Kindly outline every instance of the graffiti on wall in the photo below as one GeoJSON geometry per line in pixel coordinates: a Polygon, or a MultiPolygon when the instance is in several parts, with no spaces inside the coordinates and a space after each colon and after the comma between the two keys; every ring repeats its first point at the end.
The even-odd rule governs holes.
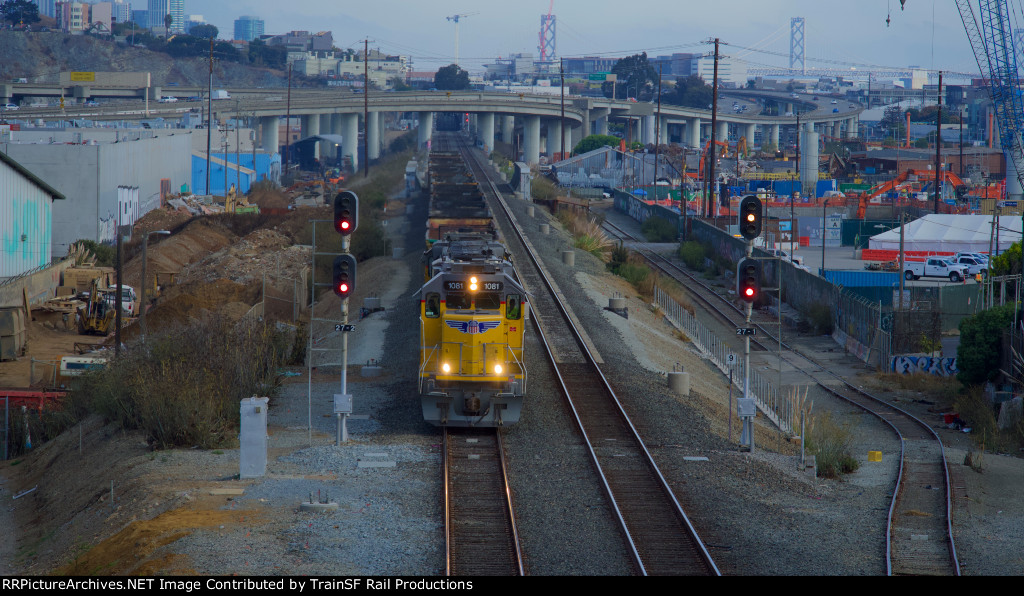
{"type": "Polygon", "coordinates": [[[942,376],[952,376],[956,375],[958,371],[956,362],[957,358],[945,358],[922,356],[914,356],[904,355],[892,357],[892,371],[901,374],[932,374],[942,376]]]}

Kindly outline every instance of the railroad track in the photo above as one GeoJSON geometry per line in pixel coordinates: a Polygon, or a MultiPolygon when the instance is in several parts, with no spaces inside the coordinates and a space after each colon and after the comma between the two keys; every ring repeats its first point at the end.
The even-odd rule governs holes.
{"type": "Polygon", "coordinates": [[[636,431],[565,309],[559,291],[543,271],[543,267],[515,222],[489,174],[461,139],[449,136],[444,142],[456,143],[470,165],[503,228],[514,233],[504,233],[505,244],[517,258],[517,270],[524,285],[531,293],[531,314],[579,427],[633,557],[637,573],[644,575],[720,575],[717,567],[636,431]]]}
{"type": "Polygon", "coordinates": [[[443,433],[443,460],[446,542],[446,576],[524,576],[524,565],[518,539],[500,434],[496,429],[462,429],[444,428],[443,433]]]}
{"type": "MultiPolygon", "coordinates": [[[[834,373],[812,357],[779,340],[755,320],[750,324],[760,328],[758,335],[768,340],[751,338],[752,342],[764,349],[781,348],[780,358],[810,378],[825,392],[855,405],[872,414],[890,426],[901,440],[900,468],[887,522],[886,561],[888,575],[961,575],[952,533],[951,514],[952,495],[944,449],[938,435],[924,422],[910,414],[860,389],[834,373]]],[[[743,313],[732,303],[675,263],[651,250],[639,249],[639,253],[664,274],[680,282],[689,293],[711,309],[717,317],[732,325],[745,325],[743,313]]],[[[605,224],[618,238],[638,240],[621,228],[606,220],[605,224]]]]}

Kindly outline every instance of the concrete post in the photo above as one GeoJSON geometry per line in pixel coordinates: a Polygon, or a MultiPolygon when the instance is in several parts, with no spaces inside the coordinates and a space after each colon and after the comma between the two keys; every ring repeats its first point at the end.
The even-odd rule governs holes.
{"type": "MultiPolygon", "coordinates": [[[[328,134],[331,129],[332,114],[319,114],[319,121],[318,134],[328,134]]],[[[328,140],[324,140],[319,143],[319,155],[322,161],[324,160],[332,155],[332,145],[328,140]]]]}
{"type": "MultiPolygon", "coordinates": [[[[344,115],[336,113],[332,115],[330,132],[331,134],[343,137],[344,135],[344,115]]],[[[334,149],[331,155],[336,164],[340,164],[343,153],[343,148],[340,144],[332,148],[334,149]]]]}
{"type": "Polygon", "coordinates": [[[694,148],[698,148],[700,145],[701,133],[701,120],[698,116],[687,120],[686,126],[687,138],[688,136],[687,144],[694,148]]]}
{"type": "Polygon", "coordinates": [[[481,133],[481,138],[485,152],[489,155],[494,149],[494,134],[495,114],[491,112],[479,114],[478,121],[481,133]]]}
{"type": "MultiPolygon", "coordinates": [[[[557,118],[546,119],[545,127],[546,131],[546,152],[551,160],[555,154],[560,152],[561,138],[561,121],[557,118]]],[[[566,142],[568,143],[570,139],[569,134],[568,128],[566,142]]]]}
{"type": "Polygon", "coordinates": [[[358,146],[359,136],[359,118],[358,114],[352,113],[342,115],[343,123],[343,138],[342,157],[350,157],[353,171],[358,171],[359,167],[359,150],[358,146]]]}
{"type": "Polygon", "coordinates": [[[366,123],[367,141],[367,159],[374,160],[379,159],[381,154],[380,117],[380,112],[368,112],[368,122],[366,123]]]}
{"type": "Polygon", "coordinates": [[[540,144],[540,116],[528,115],[524,117],[524,159],[530,165],[534,165],[539,163],[540,144]]]}
{"type": "Polygon", "coordinates": [[[602,135],[608,135],[608,117],[600,117],[596,122],[597,134],[602,135]]]}
{"type": "Polygon", "coordinates": [[[655,133],[655,120],[654,116],[641,116],[641,142],[646,145],[649,144],[654,143],[655,133]]]}
{"type": "Polygon", "coordinates": [[[279,134],[280,118],[277,116],[260,117],[262,146],[263,150],[272,155],[280,151],[279,140],[279,134]]]}
{"type": "Polygon", "coordinates": [[[770,141],[774,146],[777,151],[780,147],[780,132],[781,126],[777,124],[772,124],[770,133],[771,135],[770,141]]]}
{"type": "Polygon", "coordinates": [[[658,120],[658,127],[656,143],[659,145],[668,143],[669,135],[669,125],[667,117],[663,114],[658,120]]]}
{"type": "Polygon", "coordinates": [[[849,118],[845,121],[847,126],[844,137],[847,139],[851,139],[856,138],[857,134],[857,129],[856,118],[849,118]]]}
{"type": "Polygon", "coordinates": [[[725,121],[719,120],[717,123],[718,129],[716,132],[716,141],[728,142],[729,123],[725,121]]]}
{"type": "MultiPolygon", "coordinates": [[[[308,137],[320,134],[320,116],[315,114],[311,115],[306,115],[301,117],[302,129],[301,138],[308,138],[308,137]]],[[[314,149],[314,157],[318,157],[321,155],[320,150],[320,145],[318,142],[314,149]]]]}
{"type": "Polygon", "coordinates": [[[513,144],[515,119],[513,115],[500,115],[502,142],[506,144],[513,144]]]}
{"type": "Polygon", "coordinates": [[[753,149],[755,143],[755,139],[757,124],[750,123],[745,125],[745,132],[746,142],[749,149],[753,149]]]}
{"type": "Polygon", "coordinates": [[[433,112],[419,112],[418,145],[419,148],[424,148],[431,139],[431,132],[433,124],[433,112]]]}

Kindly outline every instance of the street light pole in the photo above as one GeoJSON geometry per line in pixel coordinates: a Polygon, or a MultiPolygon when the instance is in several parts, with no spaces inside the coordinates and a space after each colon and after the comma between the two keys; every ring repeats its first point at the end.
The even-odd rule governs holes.
{"type": "Polygon", "coordinates": [[[825,278],[825,247],[827,228],[827,219],[826,210],[828,202],[828,198],[825,198],[823,204],[823,216],[822,239],[822,254],[821,277],[825,278]]]}
{"type": "Polygon", "coordinates": [[[143,240],[141,288],[139,307],[140,309],[140,323],[141,333],[144,339],[147,333],[146,320],[147,301],[146,290],[148,285],[146,272],[147,266],[147,253],[149,236],[153,234],[169,235],[171,231],[163,230],[149,232],[145,234],[143,240]]]}

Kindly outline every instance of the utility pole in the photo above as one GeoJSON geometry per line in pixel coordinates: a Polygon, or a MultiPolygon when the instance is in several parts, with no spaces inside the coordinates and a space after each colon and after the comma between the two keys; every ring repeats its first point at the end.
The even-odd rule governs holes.
{"type": "Polygon", "coordinates": [[[283,159],[282,177],[287,177],[289,161],[290,139],[291,128],[290,127],[290,104],[291,90],[292,68],[292,64],[288,64],[288,83],[285,127],[286,137],[285,149],[283,159]]]}
{"type": "Polygon", "coordinates": [[[240,153],[239,124],[238,99],[236,98],[235,128],[236,136],[236,194],[241,192],[240,173],[240,153]]]}
{"type": "Polygon", "coordinates": [[[364,177],[369,177],[369,150],[368,152],[369,136],[368,101],[369,88],[368,67],[369,58],[368,51],[368,39],[364,39],[364,131],[364,177]]]}
{"type": "Polygon", "coordinates": [[[654,137],[655,145],[654,156],[655,154],[654,171],[653,179],[654,185],[653,189],[655,202],[658,200],[658,188],[657,184],[658,180],[659,153],[660,135],[660,119],[661,93],[662,63],[659,63],[658,98],[657,105],[657,109],[655,117],[655,133],[654,137]]]}
{"type": "Polygon", "coordinates": [[[942,188],[941,165],[941,147],[942,103],[942,71],[938,72],[938,85],[937,106],[938,104],[936,132],[935,180],[934,213],[938,214],[942,188]]]}
{"type": "Polygon", "coordinates": [[[715,148],[717,123],[718,83],[719,43],[719,38],[715,38],[714,43],[715,48],[714,53],[713,92],[711,132],[708,155],[709,163],[708,186],[709,191],[707,204],[708,208],[707,217],[712,217],[712,208],[717,215],[717,207],[714,203],[715,197],[715,172],[716,152],[715,148]]]}
{"type": "Polygon", "coordinates": [[[904,224],[905,214],[901,209],[900,218],[900,239],[899,262],[899,303],[897,307],[898,310],[902,310],[904,299],[904,283],[906,267],[905,261],[904,242],[904,224]]]}
{"type": "MultiPolygon", "coordinates": [[[[561,106],[560,129],[561,138],[560,147],[561,159],[565,160],[565,118],[564,85],[564,59],[560,58],[560,77],[561,99],[561,106]]],[[[586,136],[585,134],[581,136],[586,136]]]]}
{"type": "Polygon", "coordinates": [[[213,118],[212,107],[213,66],[213,36],[210,39],[209,64],[209,77],[207,113],[206,125],[207,129],[207,152],[206,175],[206,186],[205,193],[210,196],[211,156],[211,132],[213,118]]]}

